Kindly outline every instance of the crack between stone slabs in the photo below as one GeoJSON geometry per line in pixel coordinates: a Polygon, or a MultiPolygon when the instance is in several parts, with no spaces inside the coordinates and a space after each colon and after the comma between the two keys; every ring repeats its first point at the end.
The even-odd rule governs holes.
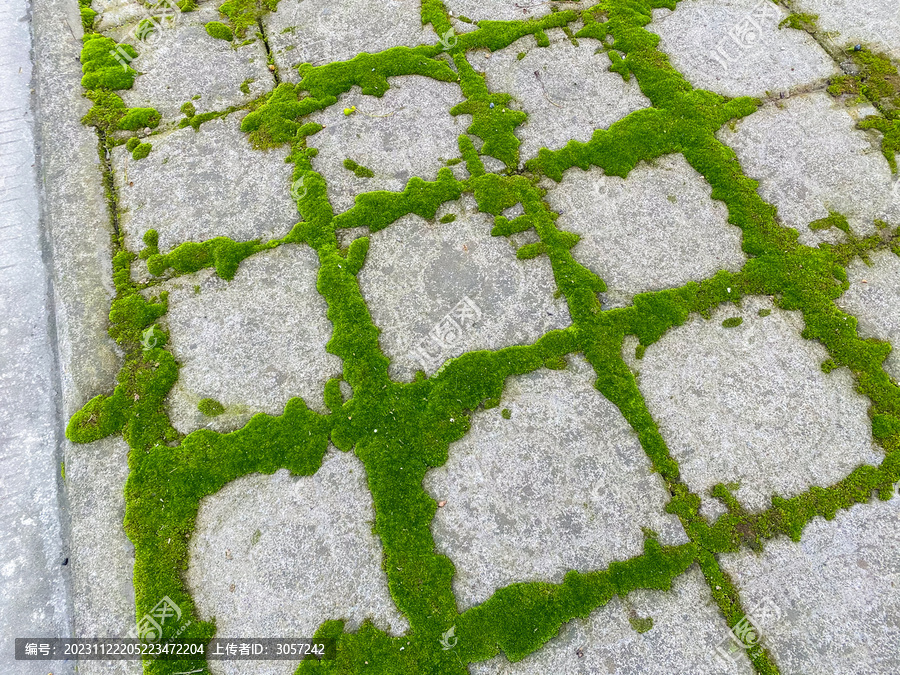
{"type": "Polygon", "coordinates": [[[275,81],[276,88],[281,82],[278,73],[278,67],[274,60],[268,41],[262,21],[261,17],[257,17],[257,24],[260,32],[260,36],[266,52],[267,60],[266,58],[267,65],[271,65],[274,66],[270,70],[275,81]]]}

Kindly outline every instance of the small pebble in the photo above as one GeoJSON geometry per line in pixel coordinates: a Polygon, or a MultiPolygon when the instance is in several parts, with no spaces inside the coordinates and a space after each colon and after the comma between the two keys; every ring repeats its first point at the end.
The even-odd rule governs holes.
{"type": "Polygon", "coordinates": [[[862,46],[858,44],[856,45],[855,45],[853,49],[857,52],[862,50],[862,46]]]}
{"type": "Polygon", "coordinates": [[[274,64],[270,64],[268,67],[270,71],[274,71],[275,69],[275,68],[274,64]]]}
{"type": "Polygon", "coordinates": [[[438,507],[442,508],[443,507],[447,504],[446,500],[443,500],[438,502],[438,507]]]}

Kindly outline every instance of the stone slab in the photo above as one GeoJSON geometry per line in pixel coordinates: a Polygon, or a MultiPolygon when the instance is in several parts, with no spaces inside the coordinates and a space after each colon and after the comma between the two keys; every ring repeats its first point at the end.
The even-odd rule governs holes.
{"type": "Polygon", "coordinates": [[[169,310],[165,318],[170,334],[172,352],[181,366],[179,378],[168,399],[168,411],[175,427],[185,433],[203,426],[222,431],[236,429],[255,413],[281,414],[289,398],[301,396],[312,409],[324,412],[323,390],[327,380],[341,375],[341,362],[324,348],[331,335],[331,325],[326,316],[327,305],[315,288],[319,260],[310,247],[289,244],[256,255],[243,262],[233,281],[227,282],[207,271],[170,282],[169,310]],[[211,397],[227,407],[224,415],[206,418],[197,408],[199,400],[211,397]]]}
{"type": "Polygon", "coordinates": [[[668,55],[673,65],[696,87],[710,90],[726,96],[749,96],[760,97],[817,84],[832,76],[840,74],[840,69],[808,33],[788,28],[779,29],[778,24],[789,14],[782,7],[767,0],[689,0],[679,3],[676,11],[658,9],[653,12],[654,21],[647,28],[661,37],[660,49],[668,55]]]}
{"type": "Polygon", "coordinates": [[[736,554],[723,554],[721,562],[734,581],[747,607],[765,606],[768,621],[763,626],[762,641],[771,651],[782,673],[833,673],[837,675],[887,675],[900,671],[900,616],[896,610],[900,599],[900,558],[896,555],[900,542],[900,499],[896,493],[890,501],[875,500],[838,513],[832,522],[817,517],[807,526],[798,544],[783,536],[766,543],[761,555],[745,550],[736,554]]]}
{"type": "Polygon", "coordinates": [[[494,217],[478,212],[474,199],[467,195],[458,201],[446,204],[439,210],[436,220],[451,213],[457,218],[451,223],[427,222],[415,215],[405,216],[392,225],[373,234],[367,260],[358,277],[363,296],[375,323],[382,331],[379,339],[382,350],[392,360],[388,373],[395,379],[411,381],[418,369],[432,375],[447,359],[478,349],[498,349],[509,345],[533,343],[549,330],[565,328],[571,321],[565,299],[554,297],[556,286],[549,261],[545,256],[522,262],[515,257],[515,248],[504,238],[490,235],[494,217]],[[472,316],[465,320],[461,330],[452,328],[446,318],[458,308],[465,309],[460,303],[467,305],[472,316]],[[442,343],[438,344],[430,335],[438,335],[442,343]]]}
{"type": "Polygon", "coordinates": [[[674,581],[670,592],[639,590],[632,593],[624,600],[617,597],[585,619],[575,619],[563,627],[559,636],[551,640],[539,651],[516,663],[511,663],[503,656],[468,667],[473,675],[578,675],[631,675],[635,673],[658,675],[681,673],[694,675],[751,674],[755,670],[743,654],[730,666],[717,655],[716,648],[728,634],[728,627],[714,603],[702,574],[697,568],[692,568],[674,581]],[[628,619],[653,618],[653,627],[645,633],[638,633],[631,625],[628,619]]]}
{"type": "Polygon", "coordinates": [[[437,38],[434,32],[422,25],[420,3],[407,0],[380,0],[374,3],[363,0],[320,0],[316,3],[305,0],[281,0],[276,11],[262,17],[268,43],[282,81],[295,82],[299,79],[295,66],[307,62],[315,65],[348,60],[363,52],[376,53],[398,45],[414,47],[420,44],[436,44],[437,38]]]}
{"type": "Polygon", "coordinates": [[[239,47],[241,39],[230,42],[212,37],[205,30],[206,23],[224,19],[214,5],[205,5],[194,11],[180,13],[175,20],[162,20],[159,29],[146,35],[138,29],[141,19],[106,32],[112,39],[134,46],[139,55],[129,65],[139,73],[132,88],[118,92],[129,107],[153,107],[160,111],[165,121],[182,119],[181,106],[190,100],[199,114],[246,104],[274,88],[275,81],[267,66],[265,45],[261,39],[239,47]],[[240,90],[245,82],[247,93],[240,90]]]}
{"type": "Polygon", "coordinates": [[[900,314],[897,310],[900,305],[900,257],[889,251],[884,251],[873,254],[870,259],[871,267],[858,258],[854,260],[846,267],[850,287],[837,301],[838,306],[857,318],[859,335],[865,338],[874,338],[890,342],[894,349],[885,361],[885,369],[897,383],[900,379],[900,328],[900,314]]]}
{"type": "Polygon", "coordinates": [[[817,24],[820,30],[829,33],[833,42],[844,47],[860,43],[874,46],[890,56],[896,61],[900,61],[900,6],[893,0],[869,0],[863,3],[846,0],[796,0],[793,4],[797,11],[818,15],[817,24]]]}
{"type": "Polygon", "coordinates": [[[498,408],[473,413],[470,433],[450,446],[447,463],[429,472],[423,484],[435,500],[447,502],[437,513],[432,524],[437,550],[448,556],[457,568],[452,585],[461,611],[487,600],[495,590],[515,582],[546,581],[561,583],[566,572],[573,569],[585,572],[606,568],[611,561],[627,559],[643,553],[643,526],[657,531],[665,545],[688,542],[677,518],[663,511],[670,497],[659,474],[654,474],[636,435],[616,408],[594,388],[595,373],[581,355],[572,355],[565,371],[542,370],[520,378],[509,378],[498,408]],[[502,417],[503,408],[511,413],[509,420],[502,417]]]}
{"type": "Polygon", "coordinates": [[[337,104],[309,116],[307,120],[324,125],[324,129],[309,138],[307,144],[320,152],[313,160],[313,168],[326,177],[329,200],[337,214],[353,206],[355,197],[361,193],[382,190],[402,192],[413,175],[432,182],[448,159],[459,157],[458,139],[471,123],[471,115],[450,116],[449,110],[463,100],[458,84],[437,81],[423,76],[389,77],[390,89],[380,98],[362,95],[358,86],[340,97],[337,104]],[[343,165],[347,158],[375,173],[373,177],[358,177],[343,165]],[[342,111],[355,106],[356,112],[348,116],[342,111]]]}
{"type": "Polygon", "coordinates": [[[629,305],[634,294],[679,286],[713,276],[719,270],[739,271],[746,258],[741,249],[741,231],[728,223],[728,209],[720,202],[711,200],[712,189],[681,155],[665,156],[650,164],[641,162],[626,179],[606,175],[598,167],[586,172],[578,168],[568,169],[559,185],[548,180],[547,202],[560,216],[557,226],[582,237],[572,251],[576,260],[598,274],[607,283],[607,292],[601,295],[605,308],[629,305]]]}
{"type": "Polygon", "coordinates": [[[761,182],[758,191],[762,198],[776,206],[781,223],[798,230],[801,243],[815,247],[822,240],[839,241],[843,235],[833,230],[813,232],[807,227],[812,221],[827,217],[830,210],[839,212],[848,218],[852,230],[860,236],[873,232],[876,217],[900,225],[900,191],[894,190],[890,168],[880,149],[881,137],[856,129],[857,122],[872,111],[870,107],[857,110],[846,107],[823,92],[789,98],[777,104],[766,105],[756,113],[737,122],[733,131],[725,127],[717,136],[735,150],[746,175],[761,182]]]}
{"type": "MultiPolygon", "coordinates": [[[[345,619],[345,631],[356,631],[366,618],[391,635],[402,635],[409,625],[393,604],[383,570],[381,544],[371,531],[375,515],[363,465],[354,455],[330,449],[319,471],[312,477],[293,477],[284,469],[270,476],[257,474],[240,478],[201,502],[195,533],[191,540],[186,581],[202,618],[216,618],[217,637],[255,637],[312,636],[324,620],[345,619]]],[[[299,664],[287,661],[214,661],[209,664],[214,675],[291,675],[299,664]]]]}
{"type": "Polygon", "coordinates": [[[572,44],[560,28],[547,31],[550,47],[538,48],[533,37],[528,36],[495,53],[478,50],[470,52],[469,59],[476,69],[484,71],[489,91],[510,93],[515,101],[515,107],[527,113],[530,118],[515,131],[522,143],[519,149],[521,162],[536,156],[540,148],[559,149],[570,140],[589,141],[595,129],[605,128],[634,111],[649,106],[649,100],[643,96],[635,79],[625,82],[620,75],[609,71],[610,59],[605,53],[595,53],[601,45],[598,41],[586,38],[578,40],[578,47],[572,44]],[[523,51],[526,55],[519,60],[518,55],[523,51]]]}
{"type": "Polygon", "coordinates": [[[843,367],[826,375],[819,365],[829,357],[821,344],[800,338],[803,324],[801,313],[777,310],[767,298],[747,297],[740,306],[724,305],[713,311],[710,321],[696,315],[649,347],[639,365],[638,384],[688,487],[702,496],[717,483],[739,482],[741,486],[734,494],[743,505],[754,512],[769,508],[773,492],[787,499],[815,485],[828,486],[842,479],[860,464],[879,464],[884,455],[874,447],[867,410],[869,401],[855,391],[852,375],[843,367]],[[732,329],[721,326],[723,319],[740,316],[744,323],[732,329]],[[760,309],[773,310],[768,317],[757,316],[760,309]]]}
{"type": "MultiPolygon", "coordinates": [[[[285,147],[256,152],[240,129],[241,114],[234,115],[204,123],[197,132],[188,127],[152,138],[153,149],[146,158],[135,161],[123,146],[117,147],[112,154],[120,211],[120,225],[124,231],[126,247],[135,252],[143,248],[142,236],[149,228],[158,230],[160,250],[165,252],[184,242],[205,240],[217,236],[226,236],[238,240],[265,239],[284,236],[300,218],[290,192],[291,166],[284,161],[288,152],[285,147]]],[[[138,273],[143,264],[135,264],[138,273]]]]}

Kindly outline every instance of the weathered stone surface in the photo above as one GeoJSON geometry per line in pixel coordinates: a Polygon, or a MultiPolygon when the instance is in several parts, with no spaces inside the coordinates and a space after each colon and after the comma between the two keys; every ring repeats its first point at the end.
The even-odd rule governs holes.
{"type": "MultiPolygon", "coordinates": [[[[404,634],[409,625],[392,603],[383,571],[381,544],[371,531],[375,515],[362,464],[351,454],[330,450],[314,477],[293,477],[284,469],[270,476],[255,474],[237,480],[201,502],[195,534],[191,538],[187,582],[202,617],[216,619],[217,637],[271,636],[312,636],[323,621],[344,618],[346,631],[356,631],[364,620],[371,619],[377,627],[394,635],[404,634]]],[[[215,675],[235,674],[290,675],[298,663],[286,661],[220,661],[210,664],[215,675]]]]}
{"type": "Polygon", "coordinates": [[[598,167],[585,172],[577,168],[567,170],[560,185],[548,181],[548,204],[561,215],[557,223],[560,228],[580,235],[581,239],[572,251],[574,258],[603,278],[609,288],[603,296],[604,306],[624,306],[637,293],[684,285],[687,281],[707,279],[720,270],[738,271],[744,263],[740,230],[727,222],[728,212],[724,205],[711,199],[711,188],[681,155],[663,157],[652,164],[640,163],[626,179],[605,175],[598,167]]]}
{"type": "Polygon", "coordinates": [[[204,425],[218,430],[233,429],[257,411],[280,415],[289,398],[301,396],[311,408],[323,411],[323,388],[328,379],[341,374],[340,360],[326,352],[325,346],[331,335],[331,325],[326,316],[327,305],[316,290],[317,258],[311,249],[294,245],[286,245],[249,258],[243,262],[234,280],[226,283],[209,271],[170,282],[169,310],[166,319],[171,339],[171,349],[181,366],[179,379],[169,398],[169,411],[176,428],[187,432],[204,425]],[[198,401],[209,396],[226,406],[226,414],[210,419],[197,410],[198,401]]]}
{"type": "Polygon", "coordinates": [[[606,672],[612,675],[689,673],[693,675],[750,674],[754,672],[748,658],[741,653],[733,663],[721,660],[715,649],[728,636],[728,627],[714,603],[702,574],[698,569],[694,568],[674,581],[671,592],[637,590],[624,601],[616,597],[605,607],[595,611],[586,619],[575,619],[563,627],[559,635],[537,652],[512,665],[504,656],[470,666],[472,675],[586,675],[606,672]],[[649,618],[653,618],[653,628],[640,634],[630,625],[629,620],[649,618]]]}
{"type": "Polygon", "coordinates": [[[611,62],[605,53],[595,53],[601,43],[590,38],[579,39],[576,48],[561,30],[552,30],[547,33],[552,43],[546,48],[537,47],[534,38],[529,36],[494,54],[476,50],[470,53],[469,59],[476,69],[484,70],[489,91],[511,93],[516,107],[526,112],[530,118],[515,131],[522,143],[519,149],[522,162],[537,155],[540,148],[559,149],[570,140],[589,141],[595,129],[606,128],[635,110],[649,106],[649,100],[644,97],[633,77],[626,83],[619,74],[608,71],[611,62]],[[521,51],[527,52],[523,58],[517,58],[521,51]]]}
{"type": "Polygon", "coordinates": [[[799,543],[780,537],[768,542],[760,555],[747,550],[722,556],[722,565],[736,583],[749,614],[760,623],[764,643],[771,651],[782,673],[826,672],[842,675],[889,675],[900,670],[900,622],[896,609],[900,598],[900,561],[896,554],[900,541],[900,496],[895,494],[890,501],[873,500],[838,513],[832,522],[817,517],[807,526],[799,543]]]}
{"type": "Polygon", "coordinates": [[[672,544],[688,541],[676,517],[663,513],[669,495],[659,475],[650,472],[650,464],[636,436],[616,407],[593,388],[595,373],[581,355],[574,355],[565,371],[542,371],[509,380],[498,408],[474,413],[470,433],[450,446],[449,461],[426,476],[425,486],[431,496],[447,504],[438,510],[432,525],[437,548],[457,566],[453,586],[461,610],[485,601],[495,590],[515,582],[546,580],[559,584],[568,570],[588,571],[605,568],[612,560],[623,560],[643,553],[642,525],[660,533],[662,542],[672,544]],[[502,409],[510,410],[510,419],[503,418],[502,409]]]}
{"type": "Polygon", "coordinates": [[[283,236],[299,218],[290,190],[291,167],[283,161],[288,153],[286,147],[263,151],[254,151],[240,129],[240,114],[204,123],[198,132],[190,128],[181,129],[152,139],[153,149],[145,159],[134,161],[123,145],[115,149],[113,158],[121,211],[120,224],[124,231],[126,244],[132,251],[143,248],[142,237],[148,229],[158,230],[160,249],[165,252],[185,241],[201,241],[217,236],[226,236],[237,240],[264,239],[283,236]]]}
{"type": "MultiPolygon", "coordinates": [[[[159,27],[153,32],[143,32],[141,28],[142,12],[129,23],[110,31],[108,35],[117,41],[134,46],[139,56],[129,63],[139,74],[132,88],[118,92],[129,107],[155,107],[166,121],[182,119],[181,106],[190,100],[198,113],[222,110],[247,103],[273,88],[275,83],[272,74],[267,68],[265,44],[259,39],[240,47],[241,37],[232,42],[210,37],[205,28],[206,23],[223,19],[215,5],[203,5],[197,10],[156,21],[159,27]],[[247,92],[240,90],[243,84],[247,92]]],[[[128,8],[139,6],[132,2],[128,8]]]]}
{"type": "Polygon", "coordinates": [[[518,20],[545,16],[555,9],[582,9],[590,3],[562,1],[558,2],[540,2],[533,0],[446,0],[445,5],[452,16],[457,17],[464,16],[474,21],[487,19],[492,20],[518,20]]]}
{"type": "Polygon", "coordinates": [[[840,73],[836,65],[814,39],[804,32],[777,26],[789,14],[777,4],[755,0],[692,0],[679,3],[676,11],[665,9],[654,10],[654,20],[647,29],[661,36],[660,49],[669,55],[673,65],[695,86],[729,96],[763,96],[813,84],[840,73]]]}
{"type": "Polygon", "coordinates": [[[497,349],[511,345],[532,343],[548,331],[567,327],[570,319],[564,298],[554,298],[556,287],[547,257],[524,261],[516,259],[515,250],[505,238],[491,236],[493,216],[478,212],[473,198],[467,196],[446,205],[436,215],[455,214],[456,220],[450,223],[428,222],[417,216],[405,216],[394,224],[371,235],[371,244],[366,263],[357,278],[375,324],[383,331],[379,337],[381,348],[392,361],[389,372],[393,378],[410,381],[418,369],[432,375],[446,359],[479,349],[497,349]],[[461,329],[456,328],[446,319],[449,315],[461,329]]]}
{"type": "Polygon", "coordinates": [[[767,317],[758,317],[758,310],[773,308],[767,299],[745,298],[739,308],[729,305],[715,309],[709,322],[696,315],[649,347],[639,365],[638,384],[673,456],[679,463],[682,477],[697,494],[704,494],[717,483],[741,483],[734,496],[752,511],[770,507],[772,493],[789,498],[813,486],[828,486],[840,480],[861,464],[879,464],[881,453],[873,450],[867,400],[855,391],[852,377],[846,369],[838,369],[826,375],[819,366],[829,356],[821,344],[800,338],[803,324],[801,314],[774,309],[767,317]],[[723,319],[740,315],[744,323],[732,329],[721,326],[723,319]]]}
{"type": "Polygon", "coordinates": [[[295,66],[307,62],[315,65],[352,59],[361,52],[375,53],[399,45],[414,47],[420,44],[433,44],[438,42],[434,32],[422,25],[419,3],[402,0],[380,0],[374,3],[363,0],[323,0],[316,2],[305,0],[281,0],[276,11],[263,18],[269,45],[282,81],[293,82],[299,80],[295,66]]]}
{"type": "Polygon", "coordinates": [[[900,61],[900,6],[893,0],[869,0],[863,3],[846,0],[798,0],[794,5],[797,11],[818,15],[817,26],[822,32],[830,34],[831,42],[844,48],[859,43],[869,45],[888,54],[895,60],[900,61]]]}
{"type": "Polygon", "coordinates": [[[401,192],[413,175],[433,182],[447,160],[459,156],[458,138],[471,122],[471,115],[450,116],[449,110],[463,100],[458,84],[442,82],[419,76],[389,78],[390,88],[381,98],[362,95],[358,87],[340,97],[338,104],[310,115],[309,121],[322,124],[325,128],[309,138],[308,145],[320,151],[313,161],[313,167],[327,178],[329,200],[338,214],[353,206],[355,196],[361,193],[382,190],[401,192]],[[347,158],[374,172],[374,177],[358,177],[343,165],[347,158]],[[354,106],[357,112],[346,116],[343,111],[354,106]]]}
{"type": "Polygon", "coordinates": [[[719,132],[719,138],[734,149],[746,174],[760,182],[759,193],[765,200],[776,205],[781,223],[798,230],[801,243],[813,246],[822,240],[839,241],[844,236],[834,230],[813,232],[808,227],[811,222],[828,216],[830,211],[836,211],[847,217],[853,231],[859,235],[873,232],[875,218],[900,223],[900,191],[894,190],[889,166],[880,149],[880,135],[868,136],[866,132],[856,129],[857,121],[871,112],[871,107],[855,110],[847,108],[823,92],[789,98],[778,104],[767,105],[751,116],[737,122],[734,132],[726,128],[719,132]]]}
{"type": "Polygon", "coordinates": [[[894,348],[885,362],[885,369],[896,381],[900,381],[900,316],[897,310],[900,305],[900,257],[889,251],[883,251],[871,255],[871,266],[856,258],[846,267],[850,288],[838,299],[837,304],[843,309],[857,318],[859,334],[865,338],[874,338],[890,342],[894,348]]]}

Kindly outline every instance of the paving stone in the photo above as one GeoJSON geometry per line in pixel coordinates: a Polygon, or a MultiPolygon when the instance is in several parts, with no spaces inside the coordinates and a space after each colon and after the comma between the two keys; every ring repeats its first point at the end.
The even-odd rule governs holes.
{"type": "Polygon", "coordinates": [[[328,379],[341,375],[341,360],[325,351],[325,346],[331,335],[331,325],[326,316],[327,305],[315,288],[318,262],[313,249],[294,245],[286,245],[244,260],[233,282],[226,282],[209,272],[182,278],[170,284],[169,309],[166,320],[170,332],[171,350],[181,366],[178,382],[169,397],[169,413],[175,427],[186,432],[202,426],[223,430],[237,428],[254,413],[281,414],[287,401],[294,396],[301,396],[311,408],[324,412],[323,389],[328,379]],[[226,407],[226,413],[210,420],[197,410],[198,401],[208,397],[216,399],[226,407]]]}
{"type": "Polygon", "coordinates": [[[828,216],[831,209],[847,216],[853,232],[865,235],[875,230],[873,222],[876,217],[900,225],[900,191],[893,190],[891,171],[880,149],[880,135],[872,136],[856,128],[857,121],[865,116],[870,108],[859,111],[848,109],[823,92],[789,98],[779,105],[768,105],[749,117],[737,122],[734,132],[725,127],[719,133],[719,138],[734,149],[746,174],[760,182],[759,195],[777,207],[781,223],[799,230],[801,243],[812,246],[823,240],[836,241],[843,237],[833,230],[823,234],[809,230],[808,223],[828,216]]]}
{"type": "Polygon", "coordinates": [[[566,571],[574,569],[584,572],[606,568],[611,561],[627,559],[643,553],[642,525],[660,533],[662,543],[675,544],[687,541],[678,519],[663,512],[669,496],[659,475],[653,473],[635,434],[615,406],[594,389],[595,373],[582,356],[572,356],[565,371],[542,370],[523,377],[509,379],[498,408],[474,413],[470,433],[450,446],[448,463],[428,473],[424,482],[427,492],[447,505],[438,510],[432,525],[437,549],[448,556],[457,568],[452,585],[461,611],[485,601],[497,589],[515,582],[545,580],[560,584],[566,571]],[[502,409],[510,410],[510,419],[503,418],[502,409]]]}
{"type": "Polygon", "coordinates": [[[830,39],[838,45],[844,47],[859,43],[875,46],[900,62],[900,6],[893,0],[868,0],[864,3],[847,0],[798,0],[794,3],[795,11],[818,15],[817,25],[820,30],[832,34],[830,39]]]}
{"type": "Polygon", "coordinates": [[[487,19],[507,21],[542,17],[557,9],[562,10],[576,10],[586,8],[590,3],[561,0],[557,2],[534,0],[445,0],[444,5],[452,16],[457,17],[464,16],[474,21],[487,19]]]}
{"type": "Polygon", "coordinates": [[[186,241],[201,241],[217,236],[226,236],[237,240],[264,239],[284,236],[299,219],[295,204],[290,195],[291,166],[285,163],[287,148],[276,148],[265,152],[253,150],[240,128],[240,114],[204,123],[198,132],[190,128],[181,129],[152,139],[153,149],[145,159],[134,161],[123,145],[116,148],[113,157],[120,209],[120,226],[124,229],[126,245],[135,252],[143,248],[142,237],[148,229],[159,231],[159,245],[163,253],[186,241]]]}
{"type": "Polygon", "coordinates": [[[392,378],[411,381],[418,369],[432,375],[445,360],[478,349],[496,349],[517,344],[530,344],[550,330],[567,327],[571,321],[564,298],[554,298],[556,287],[547,257],[522,262],[515,257],[515,249],[504,238],[492,237],[493,216],[478,212],[474,200],[468,196],[444,206],[437,215],[454,213],[456,220],[450,223],[427,222],[415,215],[405,216],[389,227],[372,234],[368,258],[358,277],[361,289],[375,323],[381,329],[380,346],[392,362],[388,371],[392,378]]]}
{"type": "Polygon", "coordinates": [[[770,507],[772,493],[791,498],[812,486],[828,486],[847,476],[859,464],[879,464],[883,454],[874,450],[867,411],[869,401],[855,391],[852,375],[843,367],[826,375],[819,365],[829,357],[821,344],[800,338],[803,324],[801,313],[774,309],[768,317],[757,316],[760,309],[773,309],[767,298],[745,298],[740,308],[729,305],[715,309],[709,322],[696,315],[649,347],[640,363],[638,384],[687,485],[701,495],[718,483],[740,482],[741,488],[734,494],[742,504],[755,512],[770,507]],[[724,328],[721,321],[738,315],[744,319],[740,327],[724,328]]]}
{"type": "Polygon", "coordinates": [[[601,43],[591,39],[580,39],[576,48],[560,29],[547,32],[551,42],[549,47],[537,48],[533,37],[524,38],[484,59],[486,52],[472,51],[468,58],[477,70],[484,70],[489,91],[510,93],[519,108],[529,115],[528,120],[515,131],[522,142],[519,149],[522,162],[537,155],[540,148],[559,149],[570,140],[589,141],[595,129],[605,128],[634,111],[649,106],[649,100],[643,96],[635,79],[625,82],[620,75],[609,71],[610,61],[606,53],[594,54],[601,43]],[[527,53],[521,60],[517,57],[522,50],[527,53]]]}
{"type": "Polygon", "coordinates": [[[665,9],[653,10],[654,21],[646,29],[661,36],[660,49],[669,56],[673,66],[696,87],[710,90],[728,96],[763,96],[813,84],[840,73],[838,67],[812,37],[803,31],[777,27],[787,15],[786,10],[766,0],[689,0],[679,3],[676,11],[665,9]]]}
{"type": "MultiPolygon", "coordinates": [[[[258,637],[311,636],[325,620],[344,619],[346,631],[355,631],[368,618],[380,629],[397,636],[408,630],[408,623],[393,604],[382,568],[382,547],[371,530],[375,515],[363,465],[353,454],[330,450],[314,477],[293,477],[284,469],[270,476],[258,474],[243,477],[201,501],[195,533],[191,539],[186,581],[202,618],[216,618],[217,637],[258,637]]],[[[291,675],[299,664],[286,661],[211,661],[211,671],[216,675],[291,675]]]]}
{"type": "Polygon", "coordinates": [[[675,580],[670,592],[639,590],[630,594],[625,601],[617,597],[585,619],[575,619],[563,627],[559,636],[551,640],[539,651],[512,665],[504,656],[468,667],[472,675],[584,675],[604,673],[612,675],[689,673],[693,675],[720,675],[724,672],[749,675],[755,671],[744,654],[726,671],[715,650],[728,633],[728,628],[713,601],[702,574],[697,568],[693,568],[675,580]],[[638,633],[630,624],[629,619],[653,618],[653,627],[645,633],[638,633]]]}
{"type": "Polygon", "coordinates": [[[567,171],[559,185],[548,180],[547,200],[553,210],[561,214],[557,223],[560,228],[580,235],[581,239],[572,251],[574,258],[604,279],[609,289],[602,297],[605,308],[630,304],[635,293],[681,286],[691,280],[699,280],[710,277],[720,270],[738,271],[745,261],[739,228],[729,224],[727,207],[711,198],[711,188],[681,155],[665,156],[652,164],[640,163],[626,179],[605,175],[598,167],[586,172],[576,168],[567,171]]]}
{"type": "Polygon", "coordinates": [[[900,381],[900,330],[900,313],[896,312],[900,304],[900,257],[889,251],[883,251],[871,255],[871,267],[857,258],[846,267],[850,287],[838,300],[836,304],[859,320],[858,329],[860,335],[865,338],[874,338],[890,342],[894,349],[885,361],[885,369],[895,381],[900,381]]]}
{"type": "Polygon", "coordinates": [[[438,41],[434,32],[422,25],[420,3],[407,0],[381,0],[373,3],[366,0],[320,0],[316,2],[305,0],[281,0],[276,11],[263,17],[268,43],[282,81],[295,83],[299,78],[294,66],[307,62],[315,65],[352,59],[361,52],[376,53],[398,45],[413,47],[422,44],[434,44],[438,41]]]}
{"type": "Polygon", "coordinates": [[[248,103],[274,88],[274,80],[267,67],[265,44],[260,39],[241,47],[239,38],[233,43],[210,36],[205,29],[206,23],[223,19],[214,5],[204,5],[194,12],[181,13],[174,19],[158,21],[160,28],[144,37],[139,28],[141,18],[107,33],[114,39],[134,46],[139,56],[129,64],[140,73],[132,88],[120,91],[119,95],[130,107],[154,107],[168,120],[182,119],[181,106],[190,100],[198,113],[220,110],[248,103]],[[240,91],[245,82],[248,93],[240,91]]]}
{"type": "Polygon", "coordinates": [[[459,156],[458,138],[471,123],[471,115],[450,116],[449,110],[463,100],[458,84],[442,82],[421,76],[389,77],[390,89],[380,98],[362,95],[358,87],[340,97],[337,104],[309,116],[309,121],[322,124],[325,128],[308,139],[308,145],[319,150],[319,155],[313,159],[313,167],[327,178],[329,198],[336,212],[341,212],[353,206],[355,195],[378,190],[403,191],[409,178],[415,176],[434,181],[447,160],[459,156]],[[347,158],[374,172],[374,178],[359,177],[342,165],[347,158]],[[356,112],[348,116],[342,110],[355,106],[356,112]]]}
{"type": "Polygon", "coordinates": [[[735,554],[722,554],[721,562],[736,584],[750,616],[759,622],[763,638],[783,673],[833,673],[837,675],[888,675],[900,671],[900,616],[896,610],[900,599],[900,558],[896,555],[900,542],[900,499],[896,493],[890,501],[873,500],[838,513],[832,522],[817,517],[807,526],[798,544],[782,536],[766,543],[761,555],[745,550],[735,554]],[[767,623],[753,614],[756,607],[766,614],[767,623]]]}

